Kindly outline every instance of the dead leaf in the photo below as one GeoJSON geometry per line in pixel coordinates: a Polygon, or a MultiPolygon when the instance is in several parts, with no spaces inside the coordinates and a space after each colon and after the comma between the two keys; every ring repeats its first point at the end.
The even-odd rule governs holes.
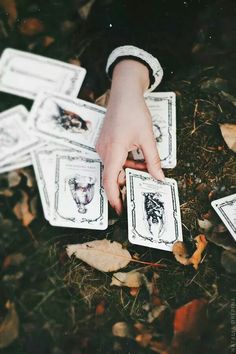
{"type": "Polygon", "coordinates": [[[204,219],[203,220],[199,219],[198,220],[198,224],[200,228],[201,229],[205,232],[210,230],[213,226],[212,222],[210,220],[204,219]]]}
{"type": "Polygon", "coordinates": [[[110,90],[107,90],[104,94],[96,99],[95,104],[97,104],[98,105],[106,108],[107,107],[110,95],[110,90]]]}
{"type": "Polygon", "coordinates": [[[0,195],[7,197],[12,197],[13,195],[13,191],[11,189],[7,188],[7,189],[0,190],[0,195]]]}
{"type": "Polygon", "coordinates": [[[16,21],[18,15],[17,12],[16,1],[14,0],[0,0],[0,5],[4,10],[8,16],[8,23],[11,28],[13,27],[16,21]]]}
{"type": "Polygon", "coordinates": [[[101,240],[97,240],[88,242],[82,244],[68,245],[66,249],[68,256],[70,257],[74,254],[78,258],[85,262],[91,266],[101,271],[107,272],[111,272],[116,271],[127,266],[132,259],[131,255],[127,250],[123,249],[121,244],[117,242],[112,242],[106,239],[101,240]]]}
{"type": "Polygon", "coordinates": [[[135,271],[130,271],[132,272],[126,272],[128,273],[122,272],[114,273],[112,277],[112,281],[110,285],[113,286],[113,285],[121,287],[124,286],[132,288],[139,288],[144,282],[144,275],[140,273],[135,271]]]}
{"type": "Polygon", "coordinates": [[[112,332],[114,336],[125,338],[130,338],[131,336],[130,330],[128,324],[125,322],[118,322],[114,324],[112,328],[112,332]]]}
{"type": "Polygon", "coordinates": [[[151,323],[161,315],[167,308],[167,306],[165,305],[162,305],[158,306],[154,306],[152,309],[148,314],[148,318],[147,322],[150,323],[151,323]]]}
{"type": "Polygon", "coordinates": [[[5,269],[9,267],[10,266],[16,266],[20,265],[24,261],[26,257],[21,253],[16,253],[6,256],[3,262],[3,268],[5,269]]]}
{"type": "Polygon", "coordinates": [[[39,34],[43,32],[45,28],[44,29],[44,24],[39,19],[35,18],[28,18],[24,20],[23,20],[19,27],[20,33],[24,35],[30,37],[39,34]]]}
{"type": "Polygon", "coordinates": [[[103,299],[96,307],[96,309],[95,314],[98,315],[103,315],[105,311],[105,302],[103,299]]]}
{"type": "Polygon", "coordinates": [[[201,258],[202,254],[206,247],[208,242],[207,242],[206,238],[204,234],[197,235],[194,239],[196,243],[196,247],[197,247],[196,251],[195,251],[190,259],[192,264],[196,271],[198,268],[198,266],[201,260],[201,258]]]}
{"type": "Polygon", "coordinates": [[[190,337],[196,337],[204,330],[206,322],[206,316],[207,300],[203,299],[195,299],[190,302],[179,308],[175,311],[174,323],[173,323],[175,335],[186,334],[190,337]]]}
{"type": "Polygon", "coordinates": [[[144,333],[142,334],[138,334],[135,339],[136,339],[136,341],[140,346],[145,348],[149,346],[150,343],[153,336],[151,333],[144,333]]]}
{"type": "Polygon", "coordinates": [[[9,172],[7,177],[8,179],[8,183],[9,187],[14,187],[18,185],[19,185],[20,182],[22,177],[21,176],[19,173],[20,172],[14,171],[10,171],[12,172],[9,172]]]}
{"type": "Polygon", "coordinates": [[[201,258],[202,254],[206,247],[208,243],[204,234],[197,235],[194,239],[196,243],[196,250],[190,258],[187,258],[187,251],[185,246],[183,242],[179,241],[178,241],[173,245],[173,249],[172,250],[177,261],[182,264],[184,265],[188,265],[192,264],[196,271],[198,268],[198,266],[201,260],[201,258]]]}
{"type": "Polygon", "coordinates": [[[69,63],[77,66],[81,66],[81,61],[77,58],[71,58],[73,59],[69,59],[68,63],[69,61],[69,63]]]}
{"type": "Polygon", "coordinates": [[[222,135],[226,143],[229,148],[230,149],[236,153],[236,124],[221,124],[220,127],[222,135]]]}
{"type": "Polygon", "coordinates": [[[55,38],[51,36],[44,36],[42,40],[42,45],[46,48],[48,47],[55,42],[55,38]]]}
{"type": "Polygon", "coordinates": [[[4,319],[2,323],[0,323],[0,349],[4,348],[8,346],[18,337],[19,333],[19,318],[17,313],[15,309],[15,305],[13,303],[7,302],[6,307],[8,310],[8,312],[4,319]]]}
{"type": "Polygon", "coordinates": [[[178,262],[184,265],[187,265],[192,264],[189,261],[187,250],[185,245],[184,242],[180,241],[177,241],[173,246],[172,251],[175,257],[178,262]]]}
{"type": "Polygon", "coordinates": [[[21,191],[22,195],[22,199],[14,206],[13,211],[17,218],[22,221],[23,226],[27,226],[34,220],[35,216],[35,215],[32,214],[29,209],[29,198],[28,194],[24,191],[23,190],[21,191]]]}

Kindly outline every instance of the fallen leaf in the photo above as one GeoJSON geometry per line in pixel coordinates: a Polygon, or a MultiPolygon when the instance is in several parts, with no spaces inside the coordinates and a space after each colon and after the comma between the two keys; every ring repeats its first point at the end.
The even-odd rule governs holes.
{"type": "Polygon", "coordinates": [[[44,36],[42,40],[42,45],[46,48],[48,47],[55,42],[55,38],[51,36],[44,36]]]}
{"type": "Polygon", "coordinates": [[[16,1],[14,0],[0,0],[0,5],[4,10],[5,12],[8,16],[8,23],[11,28],[13,27],[16,21],[17,17],[17,12],[16,1]]]}
{"type": "Polygon", "coordinates": [[[44,29],[44,24],[39,19],[35,18],[28,18],[24,20],[23,20],[19,27],[20,33],[24,35],[30,37],[39,34],[43,32],[45,28],[44,29]]]}
{"type": "Polygon", "coordinates": [[[96,307],[95,314],[98,315],[103,315],[105,311],[105,301],[101,301],[96,307]]]}
{"type": "Polygon", "coordinates": [[[122,272],[114,273],[112,277],[112,281],[110,285],[113,286],[113,285],[121,287],[122,286],[124,286],[132,288],[138,288],[143,284],[144,280],[144,275],[136,271],[132,271],[130,272],[126,272],[128,273],[122,272]]]}
{"type": "Polygon", "coordinates": [[[9,267],[10,266],[16,266],[20,265],[24,261],[26,257],[21,253],[16,253],[6,256],[3,262],[3,268],[5,269],[9,267]]]}
{"type": "Polygon", "coordinates": [[[17,218],[22,221],[23,226],[27,226],[34,220],[35,216],[35,215],[32,214],[29,209],[29,198],[28,194],[24,191],[23,190],[21,191],[22,195],[22,199],[14,206],[13,211],[17,218]]]}
{"type": "Polygon", "coordinates": [[[0,190],[0,195],[7,197],[9,197],[13,196],[13,191],[11,189],[7,188],[7,189],[0,190]]]}
{"type": "Polygon", "coordinates": [[[128,324],[125,322],[118,322],[114,324],[112,328],[112,334],[115,336],[125,338],[130,338],[131,336],[130,330],[128,324]]]}
{"type": "Polygon", "coordinates": [[[173,246],[172,251],[177,261],[183,265],[188,265],[192,264],[196,271],[198,268],[198,266],[201,260],[201,258],[202,254],[205,249],[208,242],[207,241],[205,235],[201,234],[197,236],[194,239],[196,243],[196,249],[192,256],[188,258],[187,250],[185,245],[182,241],[177,241],[173,246]]]}
{"type": "Polygon", "coordinates": [[[177,241],[173,246],[172,251],[175,257],[178,262],[184,265],[188,265],[191,264],[189,260],[187,250],[185,244],[181,241],[177,241]]]}
{"type": "Polygon", "coordinates": [[[167,308],[167,306],[165,305],[162,305],[158,306],[154,306],[152,309],[148,314],[148,318],[147,322],[150,323],[151,323],[161,315],[167,308]]]}
{"type": "Polygon", "coordinates": [[[206,238],[204,234],[201,234],[197,236],[193,239],[196,241],[196,247],[197,247],[196,251],[195,251],[190,259],[192,264],[196,271],[198,268],[198,266],[201,260],[201,258],[202,254],[206,247],[208,242],[207,242],[206,238]]]}
{"type": "Polygon", "coordinates": [[[96,99],[95,104],[99,105],[106,108],[107,107],[110,95],[110,90],[107,90],[105,93],[96,99]]]}
{"type": "Polygon", "coordinates": [[[150,343],[153,336],[151,333],[145,333],[141,334],[138,334],[135,339],[137,343],[141,346],[145,348],[149,346],[150,343]]]}
{"type": "Polygon", "coordinates": [[[209,231],[213,226],[213,225],[210,220],[204,219],[203,220],[199,219],[198,220],[198,224],[200,228],[201,229],[206,232],[207,231],[209,231]]]}
{"type": "Polygon", "coordinates": [[[175,336],[182,334],[188,335],[188,337],[198,337],[204,330],[206,324],[207,318],[206,314],[207,304],[207,300],[203,299],[195,299],[190,302],[182,306],[175,311],[175,315],[173,324],[174,328],[174,332],[175,336]]]}
{"type": "Polygon", "coordinates": [[[18,185],[19,185],[20,182],[22,177],[19,173],[20,172],[14,171],[10,171],[12,172],[9,172],[7,177],[8,179],[8,183],[9,187],[14,187],[18,185]]]}
{"type": "Polygon", "coordinates": [[[236,124],[221,124],[220,127],[222,135],[225,141],[225,142],[229,148],[230,149],[236,153],[236,124]]]}
{"type": "Polygon", "coordinates": [[[19,333],[19,318],[17,313],[15,309],[15,305],[13,303],[7,302],[6,307],[8,310],[8,312],[4,319],[0,324],[0,349],[4,348],[8,346],[18,337],[19,333]]]}
{"type": "Polygon", "coordinates": [[[67,254],[70,258],[74,254],[78,258],[85,262],[91,266],[101,271],[107,272],[111,272],[116,271],[127,266],[132,259],[131,255],[127,250],[123,249],[121,244],[117,242],[112,242],[106,239],[101,240],[97,240],[81,244],[69,245],[66,247],[67,254]]]}
{"type": "Polygon", "coordinates": [[[81,66],[81,61],[77,58],[71,58],[73,59],[69,59],[68,63],[69,61],[69,63],[77,66],[81,66]]]}
{"type": "Polygon", "coordinates": [[[136,297],[138,294],[140,290],[140,288],[139,287],[135,288],[137,287],[133,287],[131,288],[130,289],[130,295],[134,297],[136,297]]]}

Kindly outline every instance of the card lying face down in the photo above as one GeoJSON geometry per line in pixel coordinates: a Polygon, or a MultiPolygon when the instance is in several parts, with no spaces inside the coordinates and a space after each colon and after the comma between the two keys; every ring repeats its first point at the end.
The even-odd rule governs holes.
{"type": "Polygon", "coordinates": [[[37,139],[28,128],[27,123],[28,112],[24,106],[19,105],[11,109],[5,111],[0,114],[0,165],[1,167],[25,155],[35,148],[38,144],[38,137],[37,139]]]}
{"type": "Polygon", "coordinates": [[[72,97],[76,97],[84,79],[86,72],[84,68],[45,57],[9,48],[4,50],[0,60],[0,90],[9,93],[30,99],[34,99],[41,89],[68,95],[72,97]]]}
{"type": "Polygon", "coordinates": [[[177,184],[175,180],[168,178],[163,182],[155,180],[149,173],[139,171],[131,169],[126,169],[127,202],[128,220],[128,233],[129,241],[134,244],[170,251],[172,250],[173,244],[177,241],[182,241],[182,232],[180,210],[177,184]]]}
{"type": "Polygon", "coordinates": [[[212,205],[215,210],[229,231],[235,240],[236,240],[236,194],[233,194],[217,200],[212,201],[212,205]]]}
{"type": "Polygon", "coordinates": [[[77,153],[71,154],[61,152],[59,153],[54,153],[55,169],[54,189],[50,201],[50,223],[55,226],[59,226],[92,229],[106,229],[108,225],[108,204],[102,184],[102,162],[98,159],[86,158],[81,156],[77,153]]]}
{"type": "MultiPolygon", "coordinates": [[[[156,139],[157,144],[157,148],[160,156],[162,168],[174,168],[177,162],[176,159],[176,96],[174,92],[160,92],[156,93],[150,93],[145,96],[145,100],[150,112],[152,118],[153,128],[153,132],[156,139]]],[[[133,152],[133,156],[135,160],[140,160],[144,159],[144,157],[141,150],[139,149],[133,152]]]]}
{"type": "Polygon", "coordinates": [[[31,110],[29,118],[30,126],[34,134],[48,141],[49,141],[64,145],[70,148],[81,151],[82,149],[90,153],[91,156],[98,158],[98,155],[95,150],[95,145],[102,126],[106,110],[96,105],[79,99],[75,99],[62,95],[50,93],[40,93],[37,97],[31,110]]]}

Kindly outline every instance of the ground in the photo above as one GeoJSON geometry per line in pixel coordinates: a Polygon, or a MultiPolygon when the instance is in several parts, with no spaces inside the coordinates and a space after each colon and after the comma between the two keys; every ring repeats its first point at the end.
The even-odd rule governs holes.
{"type": "MultiPolygon", "coordinates": [[[[20,322],[20,330],[18,338],[0,351],[5,354],[51,354],[130,353],[134,354],[169,353],[189,354],[213,352],[219,354],[236,352],[234,333],[235,319],[235,285],[233,275],[225,270],[221,263],[223,248],[218,245],[224,236],[227,240],[231,238],[211,208],[211,200],[236,192],[236,165],[235,154],[227,146],[221,134],[220,124],[235,123],[236,81],[234,77],[235,69],[235,48],[231,48],[235,35],[233,16],[226,11],[229,1],[221,1],[224,10],[221,17],[214,8],[207,12],[200,21],[201,31],[193,47],[193,62],[189,67],[184,68],[162,84],[161,91],[176,91],[177,107],[178,166],[174,169],[166,171],[166,176],[174,178],[178,181],[184,238],[190,253],[195,249],[194,237],[203,232],[209,241],[201,263],[196,271],[192,266],[186,267],[178,263],[171,253],[135,246],[128,243],[127,232],[127,219],[125,213],[118,219],[112,210],[108,211],[113,222],[106,231],[92,231],[52,227],[44,220],[33,170],[30,166],[18,172],[19,179],[13,188],[9,188],[9,174],[0,174],[0,316],[2,320],[11,311],[14,328],[16,320],[15,308],[20,322]],[[119,242],[140,260],[165,264],[166,268],[130,263],[124,271],[138,270],[153,284],[151,293],[145,286],[130,292],[130,288],[110,286],[112,274],[98,271],[75,258],[68,259],[64,247],[69,243],[79,243],[105,238],[119,242]],[[21,200],[23,191],[29,196],[29,201],[34,220],[26,226],[15,216],[14,207],[21,200]],[[118,322],[125,322],[128,329],[123,338],[114,335],[113,325],[118,322]],[[209,220],[214,227],[207,232],[199,227],[199,220],[209,220]],[[176,309],[180,309],[181,333],[174,336],[177,326],[176,309]],[[213,41],[208,36],[214,22],[219,24],[213,41]],[[150,321],[152,310],[161,306],[165,309],[150,321]],[[189,304],[190,313],[182,312],[182,306],[193,300],[200,300],[189,304]],[[12,305],[11,310],[5,307],[8,300],[12,305]]],[[[73,46],[79,30],[74,8],[65,1],[49,2],[43,5],[37,0],[32,3],[21,0],[18,5],[18,13],[23,18],[33,17],[43,22],[30,23],[19,21],[12,25],[4,10],[0,13],[0,50],[10,46],[67,61],[72,59],[78,61],[80,57],[73,46]],[[44,6],[43,14],[38,14],[40,6],[44,6]]],[[[108,85],[106,78],[99,88],[93,86],[95,81],[90,74],[79,96],[91,101],[95,100],[108,85]]],[[[19,103],[30,107],[30,101],[0,93],[0,111],[19,103]]],[[[0,344],[2,339],[0,326],[0,344]]],[[[236,247],[233,243],[228,248],[236,247]]]]}

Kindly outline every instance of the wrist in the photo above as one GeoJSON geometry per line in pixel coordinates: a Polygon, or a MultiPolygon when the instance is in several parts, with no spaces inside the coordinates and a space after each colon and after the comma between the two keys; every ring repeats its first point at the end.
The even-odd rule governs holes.
{"type": "Polygon", "coordinates": [[[138,90],[142,91],[142,94],[148,89],[149,85],[149,72],[147,67],[143,64],[135,60],[126,59],[116,64],[116,65],[113,71],[112,80],[112,86],[117,86],[123,85],[123,89],[128,88],[126,89],[134,88],[138,90]]]}

